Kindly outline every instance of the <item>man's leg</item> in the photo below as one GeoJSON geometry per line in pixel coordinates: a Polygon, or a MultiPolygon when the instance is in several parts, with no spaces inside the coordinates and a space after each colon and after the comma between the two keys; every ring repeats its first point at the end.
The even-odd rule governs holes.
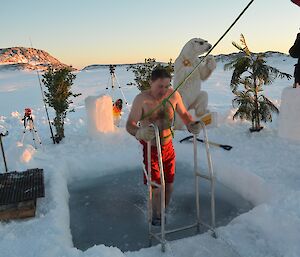
{"type": "Polygon", "coordinates": [[[160,218],[161,214],[161,200],[160,202],[161,197],[160,197],[161,195],[160,188],[155,188],[157,187],[153,188],[153,200],[152,204],[153,218],[160,218]]]}
{"type": "Polygon", "coordinates": [[[166,183],[166,202],[165,200],[166,204],[166,206],[167,208],[170,202],[171,197],[173,190],[174,186],[173,188],[173,183],[166,183]]]}
{"type": "MultiPolygon", "coordinates": [[[[153,188],[153,217],[157,218],[161,216],[161,193],[160,188],[153,188]]],[[[167,208],[170,202],[171,197],[173,190],[173,183],[166,183],[165,186],[165,204],[166,208],[167,208]]]]}

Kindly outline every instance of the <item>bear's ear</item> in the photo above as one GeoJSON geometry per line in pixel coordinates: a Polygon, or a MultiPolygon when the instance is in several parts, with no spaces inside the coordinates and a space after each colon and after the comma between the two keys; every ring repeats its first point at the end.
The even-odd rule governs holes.
{"type": "Polygon", "coordinates": [[[199,39],[195,38],[191,41],[192,45],[193,49],[194,48],[198,46],[198,40],[199,39]]]}
{"type": "Polygon", "coordinates": [[[198,47],[199,46],[203,46],[207,41],[204,40],[200,38],[196,38],[192,41],[194,48],[195,46],[198,47]]]}
{"type": "Polygon", "coordinates": [[[193,49],[197,44],[194,42],[197,42],[198,38],[193,38],[189,40],[186,44],[187,46],[188,44],[190,48],[192,45],[193,49]]]}

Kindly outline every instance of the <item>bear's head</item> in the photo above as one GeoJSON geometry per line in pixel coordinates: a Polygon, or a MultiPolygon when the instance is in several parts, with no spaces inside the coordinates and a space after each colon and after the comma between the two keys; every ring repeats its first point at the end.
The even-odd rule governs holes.
{"type": "Polygon", "coordinates": [[[187,42],[183,48],[183,51],[186,53],[191,54],[194,56],[198,56],[203,54],[207,52],[212,47],[211,44],[208,43],[208,41],[200,38],[193,38],[187,42]]]}

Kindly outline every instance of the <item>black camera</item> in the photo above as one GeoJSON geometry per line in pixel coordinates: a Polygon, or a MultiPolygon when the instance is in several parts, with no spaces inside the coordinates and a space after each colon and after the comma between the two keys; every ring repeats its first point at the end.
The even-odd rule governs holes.
{"type": "Polygon", "coordinates": [[[112,74],[110,75],[114,74],[115,70],[115,67],[117,66],[113,65],[109,65],[110,74],[112,74]]]}

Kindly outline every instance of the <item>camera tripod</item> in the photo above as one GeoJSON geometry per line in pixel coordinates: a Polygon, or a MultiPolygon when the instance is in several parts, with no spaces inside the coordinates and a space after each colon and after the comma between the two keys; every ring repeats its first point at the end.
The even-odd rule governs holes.
{"type": "Polygon", "coordinates": [[[115,103],[114,98],[114,94],[116,86],[117,84],[117,86],[120,91],[122,95],[123,101],[126,105],[129,110],[128,102],[125,96],[120,84],[116,75],[115,72],[116,65],[109,65],[109,69],[110,75],[109,80],[107,85],[106,90],[109,90],[109,84],[111,87],[111,93],[113,101],[113,103],[115,103]]]}
{"type": "Polygon", "coordinates": [[[22,145],[25,137],[26,132],[28,132],[32,134],[32,136],[34,144],[35,149],[37,149],[37,147],[36,140],[40,145],[42,144],[39,136],[36,129],[35,128],[32,116],[29,114],[25,112],[25,114],[22,120],[24,125],[23,135],[22,138],[21,143],[22,145]]]}

